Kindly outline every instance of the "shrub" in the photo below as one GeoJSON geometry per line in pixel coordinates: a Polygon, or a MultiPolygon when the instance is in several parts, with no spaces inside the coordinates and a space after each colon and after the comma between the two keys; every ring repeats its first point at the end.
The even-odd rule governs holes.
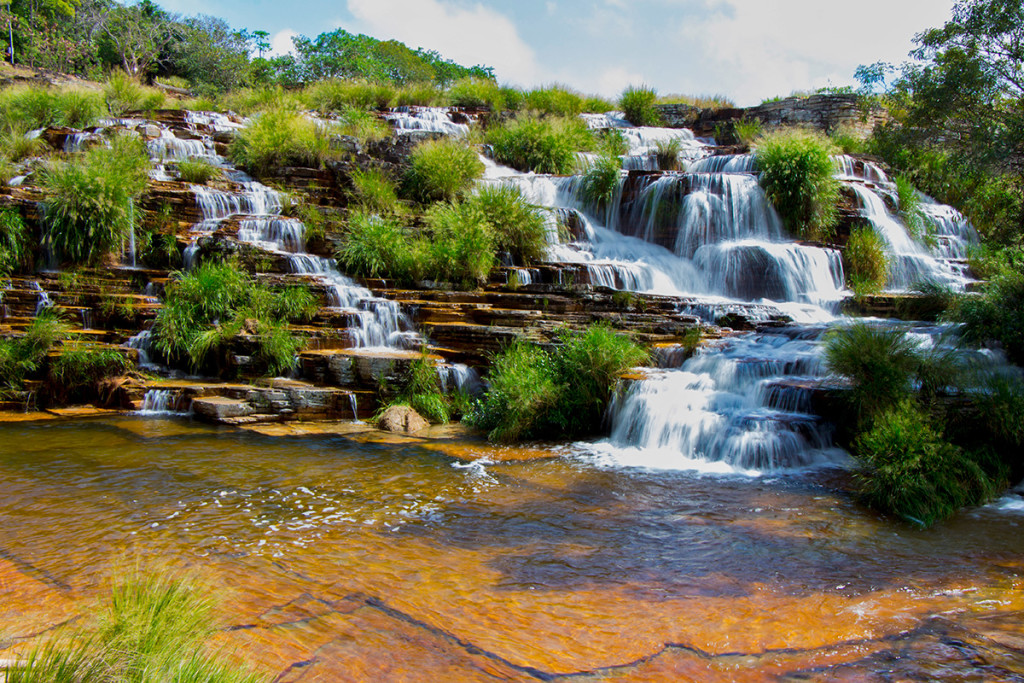
{"type": "Polygon", "coordinates": [[[580,193],[584,202],[598,208],[606,207],[613,198],[621,180],[621,161],[620,157],[604,156],[599,156],[586,170],[580,182],[580,193]]]}
{"type": "Polygon", "coordinates": [[[145,147],[138,138],[119,134],[111,140],[111,147],[93,147],[80,157],[51,165],[44,174],[43,185],[46,194],[42,222],[44,226],[43,245],[60,258],[77,263],[91,263],[123,244],[137,225],[138,213],[134,208],[134,200],[145,190],[149,160],[145,147]]]}
{"type": "Polygon", "coordinates": [[[475,108],[488,108],[494,111],[500,111],[505,108],[505,90],[499,87],[493,80],[477,78],[464,78],[452,84],[448,90],[448,99],[452,106],[475,108]]]}
{"type": "Polygon", "coordinates": [[[550,355],[538,347],[517,341],[494,358],[489,375],[489,384],[486,394],[467,418],[467,423],[487,431],[489,440],[496,442],[512,442],[540,435],[547,415],[559,400],[561,389],[555,377],[550,355]]]}
{"type": "Polygon", "coordinates": [[[657,126],[663,121],[655,105],[659,101],[655,89],[642,85],[627,87],[620,97],[619,105],[625,115],[626,120],[636,126],[657,126]]]}
{"type": "Polygon", "coordinates": [[[615,103],[602,97],[591,95],[584,97],[583,106],[583,112],[588,113],[605,113],[614,110],[616,107],[615,103]]]}
{"type": "Polygon", "coordinates": [[[431,234],[425,244],[426,260],[426,276],[436,280],[445,281],[465,286],[471,286],[485,282],[496,261],[493,230],[481,206],[475,203],[441,204],[432,207],[424,217],[431,234]]]}
{"type": "Polygon", "coordinates": [[[170,362],[188,362],[192,369],[209,371],[215,374],[225,374],[229,368],[228,355],[232,343],[243,336],[255,345],[256,370],[275,375],[292,367],[295,354],[302,345],[288,330],[286,321],[311,317],[316,307],[311,295],[288,291],[287,295],[254,282],[232,262],[218,263],[208,262],[168,283],[164,305],[157,314],[153,329],[153,346],[170,362]]]}
{"type": "Polygon", "coordinates": [[[265,173],[272,168],[283,166],[298,166],[319,167],[330,155],[329,132],[298,112],[284,107],[267,110],[253,118],[249,124],[236,135],[229,149],[229,156],[236,163],[257,174],[265,173]]]}
{"type": "Polygon", "coordinates": [[[490,373],[487,393],[468,417],[468,423],[488,431],[488,439],[503,442],[547,436],[570,438],[593,433],[600,429],[604,414],[620,375],[631,367],[648,362],[648,353],[627,337],[602,326],[594,326],[582,333],[564,333],[553,353],[518,341],[495,358],[490,373]]]}
{"type": "Polygon", "coordinates": [[[487,131],[486,140],[492,145],[494,157],[499,162],[525,172],[564,174],[572,173],[576,164],[578,153],[590,149],[594,144],[594,138],[583,121],[578,118],[552,118],[542,119],[530,116],[520,116],[503,126],[493,127],[487,131]]]}
{"type": "Polygon", "coordinates": [[[189,159],[178,162],[179,179],[183,182],[193,184],[205,184],[214,179],[220,178],[223,175],[220,169],[205,161],[200,159],[189,159]]]}
{"type": "Polygon", "coordinates": [[[406,375],[402,380],[402,387],[397,395],[383,410],[393,405],[407,405],[431,422],[445,424],[449,423],[452,419],[460,416],[467,397],[461,394],[450,395],[443,393],[439,379],[437,365],[424,348],[420,356],[413,360],[406,375]]]}
{"type": "Polygon", "coordinates": [[[1003,263],[993,265],[994,274],[984,286],[979,296],[968,295],[961,298],[955,308],[954,317],[964,323],[963,331],[964,339],[969,342],[980,343],[995,341],[1001,345],[1010,361],[1019,365],[1024,364],[1024,262],[1008,256],[1003,263]]]}
{"type": "Polygon", "coordinates": [[[869,144],[867,140],[850,127],[844,125],[834,129],[829,133],[829,137],[832,142],[843,154],[852,155],[859,155],[868,153],[869,148],[869,144]]]}
{"type": "Polygon", "coordinates": [[[403,188],[406,196],[421,203],[453,200],[466,192],[475,180],[483,176],[484,168],[475,151],[455,141],[444,139],[423,142],[416,146],[410,158],[410,167],[404,179],[403,188]]]}
{"type": "Polygon", "coordinates": [[[878,292],[884,288],[888,271],[888,259],[884,241],[872,226],[857,226],[852,229],[843,254],[844,265],[849,285],[857,296],[878,292]]]}
{"type": "Polygon", "coordinates": [[[877,414],[894,406],[911,395],[911,379],[920,361],[915,344],[901,331],[858,322],[847,327],[836,330],[827,336],[825,348],[825,359],[830,371],[848,377],[851,383],[848,399],[859,422],[864,425],[877,414]]]}
{"type": "Polygon", "coordinates": [[[11,209],[0,210],[0,277],[6,277],[29,263],[31,255],[30,235],[19,212],[11,209]]]}
{"type": "Polygon", "coordinates": [[[571,436],[594,433],[600,429],[604,414],[620,376],[629,369],[649,362],[649,353],[626,336],[602,325],[595,325],[580,333],[565,333],[560,338],[560,345],[552,356],[555,374],[564,390],[558,405],[551,415],[551,420],[561,432],[571,436]]]}
{"type": "Polygon", "coordinates": [[[411,83],[398,88],[395,92],[391,105],[395,107],[406,106],[440,106],[446,103],[445,94],[434,85],[430,83],[411,83]]]}
{"type": "Polygon", "coordinates": [[[734,101],[727,96],[719,94],[717,95],[701,95],[670,94],[658,97],[658,102],[664,104],[685,104],[700,109],[707,109],[716,110],[726,108],[733,108],[736,106],[734,101]]]}
{"type": "Polygon", "coordinates": [[[905,400],[885,410],[877,416],[871,429],[858,437],[854,447],[854,454],[864,462],[864,468],[858,476],[860,493],[868,505],[926,527],[951,516],[964,506],[981,504],[993,498],[999,489],[975,459],[964,453],[962,449],[945,441],[926,415],[911,401],[905,400]]]}
{"type": "Polygon", "coordinates": [[[665,171],[680,170],[680,164],[679,155],[681,151],[681,141],[677,138],[673,138],[668,140],[659,140],[655,146],[655,154],[659,170],[665,171]]]}
{"type": "Polygon", "coordinates": [[[838,219],[837,204],[839,193],[839,183],[834,177],[833,148],[826,138],[816,133],[791,128],[761,137],[754,154],[760,171],[760,185],[790,231],[804,239],[821,239],[829,236],[838,219]]]}
{"type": "Polygon", "coordinates": [[[528,265],[545,259],[547,247],[547,232],[544,217],[538,208],[528,203],[519,188],[507,185],[485,185],[465,200],[467,204],[479,208],[492,228],[496,250],[508,252],[517,264],[528,265]]]}
{"type": "Polygon", "coordinates": [[[395,218],[377,216],[358,212],[351,215],[343,243],[336,255],[340,263],[347,272],[366,277],[389,277],[401,280],[414,279],[416,265],[410,238],[395,218]]]}
{"type": "Polygon", "coordinates": [[[383,171],[376,169],[357,169],[352,172],[351,177],[354,188],[354,199],[366,211],[383,215],[396,213],[399,207],[396,186],[383,171]]]}

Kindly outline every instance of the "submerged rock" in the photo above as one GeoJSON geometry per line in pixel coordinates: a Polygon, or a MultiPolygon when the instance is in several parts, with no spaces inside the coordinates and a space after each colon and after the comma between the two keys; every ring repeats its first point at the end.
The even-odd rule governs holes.
{"type": "Polygon", "coordinates": [[[401,434],[413,434],[429,427],[429,422],[421,416],[411,407],[404,405],[392,405],[378,419],[378,427],[383,430],[401,434]]]}

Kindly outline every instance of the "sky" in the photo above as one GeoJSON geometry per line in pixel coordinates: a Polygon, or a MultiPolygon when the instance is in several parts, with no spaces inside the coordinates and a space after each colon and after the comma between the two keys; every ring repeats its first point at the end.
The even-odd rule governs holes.
{"type": "Polygon", "coordinates": [[[463,65],[483,64],[494,67],[499,82],[526,88],[561,82],[582,92],[614,98],[628,85],[648,84],[661,94],[724,95],[740,106],[752,106],[767,98],[821,87],[851,85],[856,66],[881,60],[897,64],[906,59],[916,33],[946,23],[955,0],[613,0],[220,0],[157,0],[166,10],[186,15],[207,14],[226,19],[233,27],[268,31],[277,54],[290,51],[292,35],[313,36],[339,28],[385,40],[398,39],[413,48],[427,47],[463,65]]]}

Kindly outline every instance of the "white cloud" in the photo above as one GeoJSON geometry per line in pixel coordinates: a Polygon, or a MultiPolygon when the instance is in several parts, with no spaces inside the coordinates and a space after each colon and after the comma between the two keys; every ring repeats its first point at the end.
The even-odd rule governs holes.
{"type": "Polygon", "coordinates": [[[270,39],[270,55],[275,56],[281,56],[293,52],[294,47],[292,39],[300,34],[292,29],[285,28],[274,34],[270,39]]]}
{"type": "Polygon", "coordinates": [[[445,57],[465,65],[485,64],[493,67],[500,80],[526,86],[546,78],[538,64],[533,49],[522,40],[514,23],[506,16],[481,4],[457,4],[449,0],[348,0],[347,5],[357,24],[354,29],[381,39],[397,39],[414,48],[419,47],[436,50],[445,57]]]}

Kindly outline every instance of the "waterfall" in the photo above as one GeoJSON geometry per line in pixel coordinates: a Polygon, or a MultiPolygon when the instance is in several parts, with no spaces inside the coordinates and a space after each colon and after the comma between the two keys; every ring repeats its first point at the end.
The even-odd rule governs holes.
{"type": "MultiPolygon", "coordinates": [[[[874,228],[887,245],[890,259],[887,286],[890,290],[905,291],[922,281],[936,281],[962,290],[967,281],[966,276],[950,264],[936,259],[925,246],[915,241],[903,223],[889,211],[880,195],[872,188],[856,183],[848,183],[847,187],[851,188],[857,197],[862,215],[874,228]]],[[[966,245],[969,241],[969,230],[944,211],[929,208],[930,215],[935,217],[932,222],[938,222],[941,228],[948,231],[943,241],[949,253],[966,253],[966,245]],[[948,223],[942,219],[944,215],[951,217],[948,223]]]]}
{"type": "Polygon", "coordinates": [[[800,385],[800,381],[823,377],[819,348],[822,329],[771,334],[749,334],[720,341],[712,348],[701,349],[679,367],[647,371],[645,379],[634,381],[609,409],[613,435],[603,442],[580,446],[600,463],[613,466],[754,473],[845,463],[844,453],[832,447],[830,428],[810,412],[810,390],[800,385]]]}
{"type": "Polygon", "coordinates": [[[469,125],[465,123],[456,123],[452,118],[452,113],[450,109],[437,107],[398,107],[385,114],[384,118],[393,125],[398,133],[421,132],[434,132],[455,137],[463,137],[469,134],[469,125]]]}
{"type": "Polygon", "coordinates": [[[145,392],[143,399],[143,403],[141,409],[135,413],[138,415],[173,415],[178,414],[175,409],[177,396],[175,390],[163,389],[158,390],[152,389],[145,392]]]}

